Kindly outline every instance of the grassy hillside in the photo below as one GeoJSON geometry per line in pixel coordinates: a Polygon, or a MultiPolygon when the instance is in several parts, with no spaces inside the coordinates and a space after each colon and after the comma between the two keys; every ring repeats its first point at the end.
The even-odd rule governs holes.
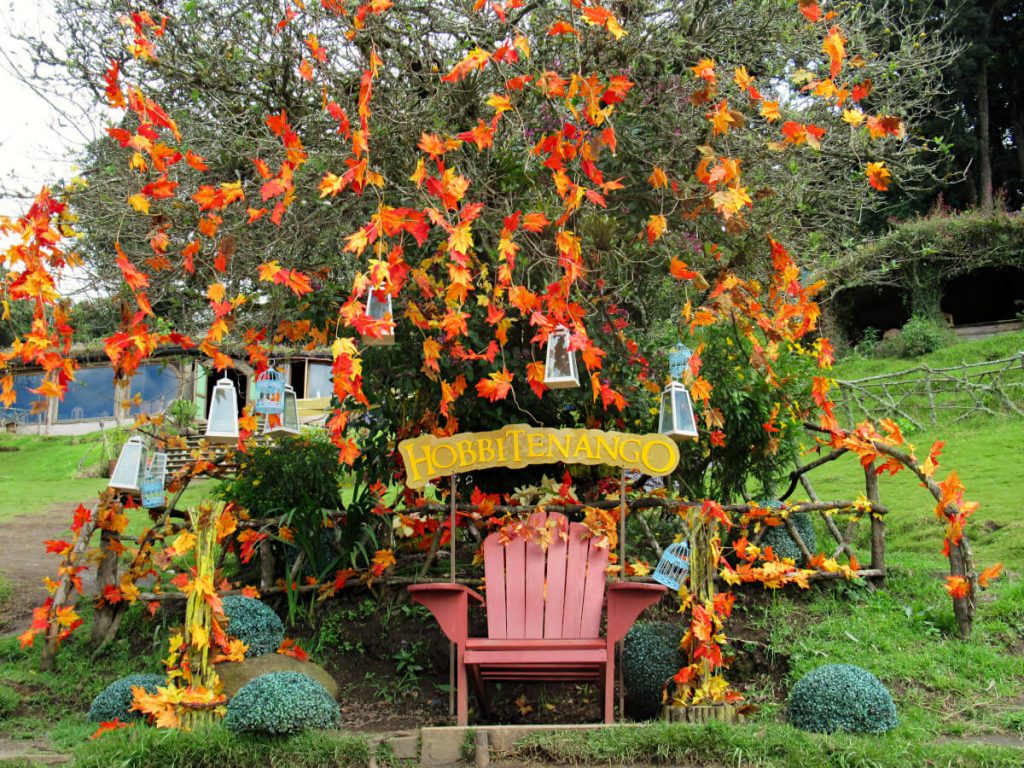
{"type": "Polygon", "coordinates": [[[855,355],[851,355],[837,362],[833,369],[835,379],[852,380],[875,375],[898,372],[921,364],[934,368],[952,367],[966,363],[996,360],[1006,358],[1024,351],[1024,330],[1019,332],[1007,333],[975,341],[960,342],[920,357],[908,359],[900,358],[866,358],[855,355]]]}

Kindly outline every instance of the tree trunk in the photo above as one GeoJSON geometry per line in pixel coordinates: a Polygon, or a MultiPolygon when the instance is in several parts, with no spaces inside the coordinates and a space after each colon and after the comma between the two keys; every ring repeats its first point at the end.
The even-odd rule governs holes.
{"type": "Polygon", "coordinates": [[[1015,148],[1018,165],[1018,174],[1024,180],[1024,99],[1022,99],[1020,83],[1014,79],[1013,92],[1013,102],[1011,110],[1013,134],[1015,148]]]}
{"type": "Polygon", "coordinates": [[[987,62],[983,58],[979,65],[977,89],[977,107],[978,111],[977,130],[980,191],[979,189],[980,206],[983,211],[992,211],[994,207],[990,138],[990,121],[987,62]]]}

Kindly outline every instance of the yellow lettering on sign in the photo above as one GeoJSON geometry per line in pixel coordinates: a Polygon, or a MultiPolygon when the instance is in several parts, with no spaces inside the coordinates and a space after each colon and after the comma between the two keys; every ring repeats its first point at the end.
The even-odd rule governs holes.
{"type": "Polygon", "coordinates": [[[668,475],[678,465],[679,455],[677,445],[663,434],[637,435],[596,430],[536,428],[525,425],[512,425],[496,431],[480,433],[468,433],[444,437],[424,436],[402,441],[399,450],[406,468],[407,486],[421,488],[430,480],[472,470],[496,467],[521,468],[528,465],[562,462],[576,464],[605,464],[639,471],[654,476],[668,475]]]}

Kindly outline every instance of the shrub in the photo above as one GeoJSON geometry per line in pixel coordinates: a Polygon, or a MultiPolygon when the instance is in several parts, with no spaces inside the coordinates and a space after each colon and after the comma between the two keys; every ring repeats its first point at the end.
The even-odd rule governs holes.
{"type": "Polygon", "coordinates": [[[787,719],[794,727],[811,732],[832,733],[839,731],[854,733],[883,733],[896,727],[898,722],[895,706],[888,690],[873,674],[855,665],[831,664],[817,668],[803,677],[793,686],[787,708],[787,719]]]}
{"type": "Polygon", "coordinates": [[[135,674],[118,679],[98,694],[91,704],[87,717],[90,722],[103,722],[118,719],[122,721],[136,720],[142,718],[142,713],[130,709],[133,700],[132,691],[133,686],[141,687],[149,693],[155,693],[158,686],[166,685],[166,680],[162,675],[152,674],[135,674]]]}
{"type": "Polygon", "coordinates": [[[21,697],[16,691],[9,687],[4,685],[0,685],[0,718],[5,718],[11,716],[17,709],[21,702],[21,697]]]}
{"type": "Polygon", "coordinates": [[[665,682],[687,663],[685,657],[678,647],[684,631],[677,625],[665,622],[639,622],[630,629],[625,638],[621,661],[624,681],[630,708],[637,718],[650,718],[658,713],[662,704],[662,692],[665,682]]]}
{"type": "MultiPolygon", "coordinates": [[[[761,547],[771,546],[774,554],[778,557],[791,559],[797,564],[801,564],[804,559],[803,554],[785,526],[781,525],[768,529],[761,541],[761,547]]],[[[811,553],[815,553],[817,548],[816,535],[810,513],[803,512],[792,514],[790,517],[801,538],[811,553]]]]}
{"type": "Polygon", "coordinates": [[[915,357],[931,353],[950,343],[952,334],[949,328],[940,321],[920,316],[914,316],[905,325],[899,338],[902,343],[902,357],[915,357]]]}
{"type": "Polygon", "coordinates": [[[259,600],[239,595],[231,595],[222,600],[223,610],[228,620],[227,633],[241,640],[249,646],[245,656],[251,657],[274,652],[280,646],[285,634],[282,621],[271,608],[259,600]]]}
{"type": "Polygon", "coordinates": [[[244,686],[229,702],[224,724],[229,730],[283,734],[294,733],[311,728],[326,729],[335,726],[340,716],[338,704],[321,685],[306,675],[295,672],[274,672],[259,676],[244,686]]]}

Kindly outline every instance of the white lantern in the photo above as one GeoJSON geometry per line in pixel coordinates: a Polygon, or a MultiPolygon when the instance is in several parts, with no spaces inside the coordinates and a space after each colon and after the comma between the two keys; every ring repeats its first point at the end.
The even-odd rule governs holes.
{"type": "Polygon", "coordinates": [[[213,390],[207,422],[205,437],[212,442],[223,443],[236,443],[239,437],[237,392],[234,382],[225,376],[219,380],[213,390]]]}
{"type": "Polygon", "coordinates": [[[575,352],[570,350],[571,335],[569,329],[564,326],[559,325],[549,334],[547,342],[544,383],[548,388],[555,389],[579,387],[579,379],[575,352]]]}
{"type": "Polygon", "coordinates": [[[290,435],[296,435],[300,433],[298,417],[296,393],[292,387],[288,386],[284,390],[283,412],[279,418],[280,422],[278,426],[271,426],[270,415],[266,419],[263,432],[264,436],[280,437],[290,435]]]}
{"type": "Polygon", "coordinates": [[[136,436],[128,439],[122,448],[108,484],[109,487],[122,492],[139,494],[145,460],[145,446],[142,437],[136,436]]]}
{"type": "Polygon", "coordinates": [[[659,415],[659,432],[677,441],[688,439],[696,439],[698,435],[690,394],[684,384],[673,380],[663,392],[661,400],[659,415]]]}
{"type": "MultiPolygon", "coordinates": [[[[393,308],[391,294],[385,291],[385,287],[381,285],[377,290],[370,290],[367,301],[366,314],[374,321],[382,321],[393,320],[393,308]]],[[[382,330],[379,336],[362,334],[361,339],[364,345],[371,346],[382,346],[393,345],[395,341],[394,328],[393,327],[382,330]]]]}

